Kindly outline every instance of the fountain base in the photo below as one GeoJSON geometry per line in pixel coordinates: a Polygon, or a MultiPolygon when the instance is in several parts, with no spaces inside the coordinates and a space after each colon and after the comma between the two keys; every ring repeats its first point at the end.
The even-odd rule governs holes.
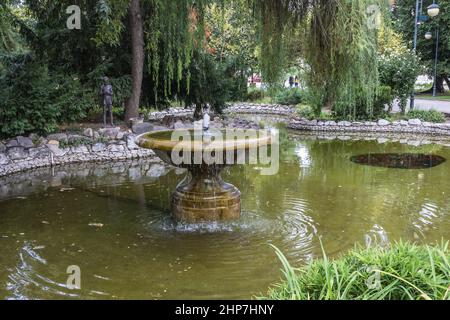
{"type": "Polygon", "coordinates": [[[179,221],[191,223],[204,222],[234,220],[240,218],[241,210],[240,191],[233,185],[223,182],[219,174],[215,175],[200,175],[191,172],[188,176],[177,188],[172,197],[172,212],[175,218],[179,221]]]}

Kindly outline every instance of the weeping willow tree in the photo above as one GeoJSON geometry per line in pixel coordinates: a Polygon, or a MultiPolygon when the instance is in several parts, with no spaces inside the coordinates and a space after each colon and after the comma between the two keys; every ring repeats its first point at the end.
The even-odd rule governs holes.
{"type": "Polygon", "coordinates": [[[377,54],[377,23],[387,6],[385,1],[373,0],[306,0],[258,1],[254,0],[253,5],[261,21],[262,43],[261,66],[266,80],[275,81],[280,77],[287,53],[288,42],[295,40],[296,35],[300,37],[300,51],[309,71],[307,80],[313,106],[316,114],[320,114],[322,107],[328,108],[338,115],[349,118],[356,118],[359,112],[370,116],[373,112],[373,102],[377,93],[378,81],[377,54]],[[293,30],[301,30],[295,34],[293,30]]]}
{"type": "MultiPolygon", "coordinates": [[[[384,10],[385,0],[246,0],[259,24],[259,40],[261,44],[260,65],[265,81],[272,85],[279,80],[286,62],[292,42],[300,43],[301,57],[309,69],[307,81],[316,113],[320,113],[322,107],[329,108],[339,115],[355,118],[358,113],[372,114],[373,102],[377,92],[378,81],[377,60],[377,31],[371,20],[374,13],[369,10],[375,5],[380,11],[384,10]]],[[[153,80],[155,97],[161,91],[165,97],[175,90],[180,90],[180,84],[185,80],[188,90],[191,76],[190,67],[194,51],[206,49],[205,24],[205,9],[214,2],[223,7],[231,0],[99,0],[99,10],[102,21],[97,38],[108,43],[120,42],[120,34],[124,28],[124,19],[129,13],[131,3],[138,2],[142,19],[144,39],[142,45],[145,49],[148,70],[153,80]]]]}
{"type": "Polygon", "coordinates": [[[145,57],[147,61],[147,69],[152,79],[153,91],[156,101],[169,96],[176,88],[179,92],[182,80],[186,79],[189,89],[190,73],[189,69],[194,50],[205,46],[205,31],[204,26],[205,8],[214,0],[98,0],[98,10],[100,14],[101,21],[97,35],[98,44],[118,45],[121,40],[121,35],[125,28],[125,16],[131,16],[129,28],[131,32],[133,54],[133,91],[132,98],[138,98],[129,106],[136,111],[139,104],[140,89],[142,82],[142,75],[145,57]],[[157,97],[161,90],[164,97],[157,97]],[[173,89],[173,83],[177,85],[173,89]]]}

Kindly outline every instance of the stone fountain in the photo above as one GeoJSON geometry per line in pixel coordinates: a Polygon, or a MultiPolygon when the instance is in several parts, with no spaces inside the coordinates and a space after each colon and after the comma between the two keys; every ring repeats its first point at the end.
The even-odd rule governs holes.
{"type": "Polygon", "coordinates": [[[249,136],[247,131],[234,129],[231,136],[223,130],[214,130],[210,131],[200,130],[174,130],[162,131],[144,134],[137,138],[137,142],[140,147],[153,150],[162,160],[171,165],[187,169],[188,173],[186,177],[178,186],[172,196],[171,204],[173,216],[178,220],[190,223],[239,219],[241,212],[240,192],[234,185],[222,181],[221,172],[225,167],[236,164],[237,159],[244,156],[249,159],[249,150],[271,145],[271,136],[266,134],[260,135],[256,134],[249,136]],[[209,154],[211,158],[203,158],[203,154],[209,154]],[[186,138],[180,140],[180,136],[186,138]]]}

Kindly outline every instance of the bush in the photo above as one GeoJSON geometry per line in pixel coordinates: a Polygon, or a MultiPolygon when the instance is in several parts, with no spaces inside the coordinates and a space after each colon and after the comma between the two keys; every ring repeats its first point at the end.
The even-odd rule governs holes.
{"type": "Polygon", "coordinates": [[[392,88],[392,94],[400,100],[400,107],[403,113],[404,113],[409,95],[413,92],[415,83],[418,76],[421,72],[421,68],[420,63],[416,55],[412,51],[396,52],[392,50],[387,50],[384,54],[380,55],[378,62],[379,64],[380,82],[384,85],[392,88]]]}
{"type": "Polygon", "coordinates": [[[315,117],[313,109],[310,106],[306,105],[301,105],[297,108],[297,112],[300,117],[308,119],[312,119],[315,117]]]}
{"type": "Polygon", "coordinates": [[[348,120],[352,121],[357,120],[367,120],[379,118],[384,112],[386,105],[391,105],[393,101],[392,89],[388,86],[378,86],[376,94],[371,102],[367,100],[367,94],[364,88],[360,88],[357,93],[357,99],[356,97],[357,107],[353,109],[350,108],[347,101],[337,101],[333,113],[333,117],[338,120],[348,120]]]}
{"type": "Polygon", "coordinates": [[[291,88],[289,89],[283,89],[281,90],[275,95],[274,100],[275,103],[283,105],[296,105],[302,103],[304,100],[304,96],[302,90],[298,88],[291,88]]]}
{"type": "Polygon", "coordinates": [[[270,289],[267,297],[262,299],[287,300],[287,299],[304,300],[385,300],[450,299],[449,290],[450,280],[450,267],[448,243],[437,246],[418,246],[399,242],[388,248],[355,249],[338,259],[331,261],[324,255],[323,260],[316,260],[306,267],[301,269],[294,269],[278,249],[275,250],[283,265],[283,272],[286,279],[283,283],[270,289]],[[370,286],[367,284],[377,284],[371,281],[378,273],[379,285],[370,286]]]}
{"type": "Polygon", "coordinates": [[[426,122],[438,123],[442,123],[446,122],[446,118],[445,117],[442,113],[435,110],[428,110],[430,111],[422,110],[412,110],[414,111],[409,111],[407,114],[407,118],[410,119],[419,119],[426,122]]]}
{"type": "Polygon", "coordinates": [[[259,100],[264,98],[265,97],[265,93],[264,90],[254,87],[249,87],[247,93],[246,97],[246,101],[250,101],[251,102],[259,100]]]}
{"type": "Polygon", "coordinates": [[[0,135],[4,137],[14,136],[34,132],[45,134],[54,131],[60,122],[72,122],[85,116],[88,104],[87,100],[91,98],[91,93],[83,90],[78,78],[62,75],[50,75],[47,66],[28,55],[20,55],[14,57],[9,61],[7,71],[0,81],[0,124],[0,135]]]}

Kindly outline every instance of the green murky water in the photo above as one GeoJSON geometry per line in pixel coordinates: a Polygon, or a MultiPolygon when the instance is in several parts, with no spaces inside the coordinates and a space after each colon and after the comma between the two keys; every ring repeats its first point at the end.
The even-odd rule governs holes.
{"type": "Polygon", "coordinates": [[[257,167],[235,167],[223,173],[225,180],[234,184],[242,191],[243,218],[237,222],[199,225],[178,225],[169,218],[169,195],[184,175],[183,171],[144,161],[120,163],[74,165],[20,174],[0,179],[0,298],[25,299],[76,298],[195,299],[250,298],[266,291],[268,286],[281,278],[280,265],[268,244],[272,243],[282,249],[294,265],[299,266],[321,255],[319,235],[328,254],[335,257],[358,243],[369,245],[376,243],[385,244],[401,239],[425,243],[450,239],[450,160],[430,169],[405,170],[360,165],[349,161],[353,155],[373,153],[414,153],[435,154],[450,159],[450,147],[435,145],[415,147],[393,142],[380,144],[375,141],[312,140],[291,135],[282,140],[280,172],[275,176],[260,176],[257,167]],[[78,265],[81,269],[81,291],[66,289],[67,266],[78,265]]]}

